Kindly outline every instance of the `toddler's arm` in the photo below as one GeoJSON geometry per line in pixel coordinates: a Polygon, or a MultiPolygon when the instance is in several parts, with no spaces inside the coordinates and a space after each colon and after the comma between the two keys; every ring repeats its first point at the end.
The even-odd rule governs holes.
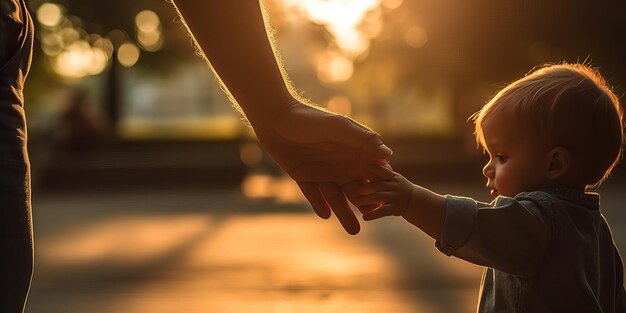
{"type": "Polygon", "coordinates": [[[526,277],[534,275],[538,269],[551,237],[551,223],[544,210],[536,203],[537,199],[527,195],[514,198],[500,197],[490,204],[463,197],[443,196],[412,183],[399,174],[380,167],[371,171],[384,180],[351,183],[344,186],[344,191],[355,206],[359,207],[365,221],[391,215],[401,216],[436,240],[436,247],[445,254],[455,256],[476,264],[491,267],[515,275],[526,277]]]}
{"type": "Polygon", "coordinates": [[[354,182],[344,186],[345,193],[353,204],[358,207],[366,221],[392,215],[401,216],[409,222],[419,228],[434,239],[438,240],[445,216],[445,197],[420,186],[413,184],[400,174],[383,167],[376,167],[369,170],[376,176],[389,179],[364,182],[354,182]]]}

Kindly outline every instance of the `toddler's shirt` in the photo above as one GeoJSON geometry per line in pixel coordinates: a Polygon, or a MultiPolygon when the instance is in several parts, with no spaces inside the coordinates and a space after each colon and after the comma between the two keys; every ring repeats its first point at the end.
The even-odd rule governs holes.
{"type": "Polygon", "coordinates": [[[623,263],[613,240],[609,226],[599,209],[599,194],[559,188],[521,193],[513,198],[499,196],[490,204],[463,197],[446,196],[446,213],[443,227],[436,247],[446,255],[453,255],[476,264],[486,266],[481,285],[478,312],[626,312],[626,295],[623,282],[623,263]]]}

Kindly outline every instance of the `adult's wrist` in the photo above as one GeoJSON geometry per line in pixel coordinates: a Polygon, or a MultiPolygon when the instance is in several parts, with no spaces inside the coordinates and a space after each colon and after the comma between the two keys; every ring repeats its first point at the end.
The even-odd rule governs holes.
{"type": "Polygon", "coordinates": [[[278,96],[265,97],[262,99],[245,99],[237,100],[248,121],[255,130],[272,130],[280,123],[284,121],[290,110],[295,105],[302,105],[302,103],[294,97],[290,95],[282,95],[278,96]]]}

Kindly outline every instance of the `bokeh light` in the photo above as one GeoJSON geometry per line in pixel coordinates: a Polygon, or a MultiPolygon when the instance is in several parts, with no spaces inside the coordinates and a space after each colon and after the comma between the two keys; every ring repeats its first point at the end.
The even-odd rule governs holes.
{"type": "Polygon", "coordinates": [[[54,27],[60,24],[63,17],[63,13],[62,9],[59,5],[52,3],[43,3],[37,11],[37,19],[41,25],[48,27],[54,27]]]}
{"type": "Polygon", "coordinates": [[[427,42],[428,38],[428,36],[426,32],[422,27],[418,26],[413,26],[407,30],[405,35],[405,39],[408,45],[414,48],[420,48],[424,46],[427,42]]]}
{"type": "Polygon", "coordinates": [[[89,75],[95,75],[103,72],[106,67],[108,59],[106,55],[106,52],[98,48],[92,48],[88,42],[80,40],[75,42],[64,51],[57,56],[53,65],[56,72],[63,76],[71,78],[80,78],[89,75]]]}
{"type": "Polygon", "coordinates": [[[160,20],[157,14],[150,10],[145,10],[138,13],[135,18],[137,40],[143,50],[154,52],[162,48],[163,43],[163,39],[160,20]]]}
{"type": "Polygon", "coordinates": [[[118,62],[122,65],[126,67],[131,67],[136,64],[138,60],[140,55],[140,51],[138,47],[132,43],[128,42],[121,45],[118,50],[118,62]]]}
{"type": "Polygon", "coordinates": [[[322,81],[329,83],[334,83],[346,81],[352,77],[354,70],[352,60],[340,54],[328,54],[322,53],[318,58],[316,64],[318,76],[322,81]]]}
{"type": "Polygon", "coordinates": [[[113,53],[114,49],[113,45],[110,39],[101,37],[95,39],[93,45],[94,47],[99,49],[105,52],[107,57],[107,58],[111,58],[113,53]]]}
{"type": "Polygon", "coordinates": [[[88,25],[89,21],[83,22],[80,17],[69,14],[65,8],[61,5],[49,2],[44,2],[35,10],[39,26],[37,34],[43,52],[50,60],[51,69],[58,75],[65,78],[76,79],[100,74],[105,71],[109,63],[113,59],[114,51],[118,49],[117,61],[126,68],[136,65],[141,53],[140,48],[146,51],[152,52],[162,49],[164,41],[161,22],[159,17],[154,11],[144,10],[135,15],[136,42],[134,42],[124,30],[114,29],[105,34],[91,33],[87,32],[83,25],[88,25]]]}
{"type": "Polygon", "coordinates": [[[301,192],[296,182],[290,178],[285,176],[279,176],[277,177],[265,174],[253,174],[244,178],[241,184],[242,193],[247,197],[253,199],[273,199],[278,202],[285,203],[290,203],[303,201],[304,197],[301,192]]]}
{"type": "Polygon", "coordinates": [[[107,33],[106,37],[110,39],[112,43],[115,48],[119,48],[122,44],[128,41],[129,41],[129,37],[127,33],[125,31],[118,29],[114,29],[107,33]]]}
{"type": "Polygon", "coordinates": [[[135,22],[138,29],[143,32],[153,32],[159,30],[160,26],[160,21],[158,15],[154,12],[150,10],[145,10],[138,13],[135,18],[135,22]]]}
{"type": "Polygon", "coordinates": [[[263,153],[261,149],[257,143],[253,142],[249,142],[244,144],[240,147],[240,157],[243,163],[249,166],[255,166],[260,164],[263,159],[263,153]]]}
{"type": "Polygon", "coordinates": [[[330,111],[341,115],[348,116],[352,113],[352,105],[350,101],[347,97],[340,95],[336,95],[331,98],[328,102],[326,108],[330,111]]]}

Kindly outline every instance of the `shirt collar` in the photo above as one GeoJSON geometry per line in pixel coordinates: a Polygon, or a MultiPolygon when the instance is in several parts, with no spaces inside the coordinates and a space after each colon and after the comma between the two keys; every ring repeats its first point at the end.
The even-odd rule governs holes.
{"type": "Polygon", "coordinates": [[[600,198],[599,194],[594,192],[586,192],[582,190],[573,189],[569,188],[547,188],[541,190],[563,200],[579,204],[590,209],[595,210],[599,210],[599,206],[600,198]]]}

